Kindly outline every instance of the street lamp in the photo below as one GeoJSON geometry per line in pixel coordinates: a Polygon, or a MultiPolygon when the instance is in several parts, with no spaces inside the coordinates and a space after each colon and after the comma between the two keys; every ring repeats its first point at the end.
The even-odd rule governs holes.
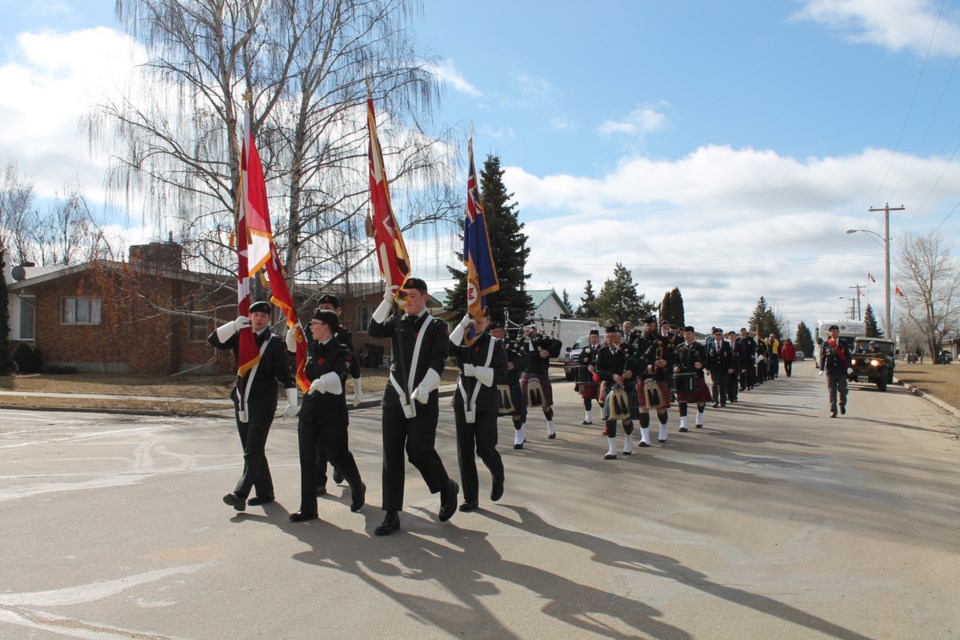
{"type": "Polygon", "coordinates": [[[859,232],[867,233],[876,236],[882,240],[884,244],[885,258],[885,326],[888,339],[893,339],[893,334],[891,324],[891,304],[890,267],[889,238],[889,226],[887,222],[885,237],[873,231],[865,229],[850,229],[846,230],[847,235],[859,232]]]}

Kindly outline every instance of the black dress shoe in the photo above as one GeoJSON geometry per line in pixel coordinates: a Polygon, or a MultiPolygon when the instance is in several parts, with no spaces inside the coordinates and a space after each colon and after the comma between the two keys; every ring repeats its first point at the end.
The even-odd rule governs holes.
{"type": "Polygon", "coordinates": [[[294,513],[289,516],[289,520],[292,522],[300,522],[318,519],[318,513],[303,513],[302,510],[294,513]]]}
{"type": "Polygon", "coordinates": [[[504,481],[494,481],[492,487],[490,497],[491,501],[496,502],[501,499],[504,493],[504,481]]]}
{"type": "Polygon", "coordinates": [[[840,414],[845,415],[846,411],[845,409],[845,405],[841,405],[840,408],[840,414]]]}
{"type": "Polygon", "coordinates": [[[556,432],[552,433],[547,435],[548,439],[556,439],[556,432]]]}
{"type": "Polygon", "coordinates": [[[328,493],[326,488],[324,487],[318,487],[316,490],[315,495],[318,497],[324,496],[328,493]]]}
{"type": "Polygon", "coordinates": [[[684,432],[684,433],[689,431],[688,428],[684,427],[681,427],[679,430],[679,432],[684,432]]]}
{"type": "Polygon", "coordinates": [[[244,511],[246,506],[246,501],[238,496],[236,493],[230,493],[223,496],[223,502],[228,505],[232,506],[236,511],[244,511]]]}
{"type": "Polygon", "coordinates": [[[834,411],[831,411],[830,417],[832,418],[836,418],[837,417],[837,413],[834,409],[834,411]]]}
{"type": "Polygon", "coordinates": [[[513,447],[516,450],[522,450],[524,445],[525,441],[520,443],[515,443],[513,447]]]}
{"type": "Polygon", "coordinates": [[[338,468],[334,467],[332,478],[335,484],[341,484],[344,480],[344,476],[338,468]]]}
{"type": "Polygon", "coordinates": [[[257,506],[266,504],[271,503],[275,501],[275,497],[272,496],[268,497],[261,497],[257,496],[248,500],[248,504],[251,506],[257,506]]]}
{"type": "Polygon", "coordinates": [[[604,455],[604,460],[613,460],[617,459],[617,455],[614,453],[608,453],[604,455]]]}
{"type": "Polygon", "coordinates": [[[459,506],[459,510],[463,512],[470,512],[474,511],[478,509],[478,501],[473,500],[471,501],[466,501],[459,506]]]}
{"type": "Polygon", "coordinates": [[[459,491],[459,485],[451,479],[445,488],[441,490],[441,504],[438,516],[440,522],[445,522],[453,516],[457,509],[457,498],[459,491]]]}
{"type": "Polygon", "coordinates": [[[398,512],[394,511],[387,511],[384,519],[374,530],[375,535],[380,536],[386,536],[400,529],[400,521],[398,512]]]}
{"type": "Polygon", "coordinates": [[[720,406],[721,405],[717,402],[714,402],[712,405],[713,408],[716,408],[720,406]]]}
{"type": "Polygon", "coordinates": [[[359,490],[353,489],[352,492],[352,499],[350,509],[353,512],[359,512],[365,503],[365,492],[366,488],[364,483],[361,482],[359,490]]]}
{"type": "Polygon", "coordinates": [[[638,446],[643,447],[648,447],[652,445],[642,441],[638,443],[638,446]]]}

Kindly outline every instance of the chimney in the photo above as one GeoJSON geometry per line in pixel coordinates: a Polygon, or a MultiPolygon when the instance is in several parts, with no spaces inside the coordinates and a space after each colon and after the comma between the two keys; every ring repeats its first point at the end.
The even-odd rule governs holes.
{"type": "Polygon", "coordinates": [[[170,242],[152,242],[145,245],[132,245],[129,249],[129,263],[133,265],[165,269],[182,270],[183,248],[178,243],[170,242]]]}

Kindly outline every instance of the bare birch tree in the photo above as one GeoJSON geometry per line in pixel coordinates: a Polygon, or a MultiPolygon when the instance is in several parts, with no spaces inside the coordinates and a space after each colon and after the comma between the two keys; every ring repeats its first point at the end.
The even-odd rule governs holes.
{"type": "Polygon", "coordinates": [[[933,232],[928,234],[916,236],[908,233],[899,238],[898,286],[905,295],[897,298],[902,314],[910,326],[922,335],[932,356],[936,356],[942,348],[943,339],[946,335],[955,333],[960,325],[960,275],[955,261],[950,256],[950,247],[946,245],[940,234],[933,232]]]}
{"type": "Polygon", "coordinates": [[[420,3],[408,0],[117,0],[117,17],[129,34],[147,47],[150,59],[140,70],[144,90],[117,103],[102,104],[85,121],[91,140],[117,150],[107,186],[131,208],[142,209],[161,229],[175,232],[184,244],[188,260],[202,269],[228,273],[236,266],[228,244],[234,226],[244,94],[250,92],[254,135],[264,166],[275,234],[289,279],[335,280],[370,257],[363,230],[368,196],[366,152],[366,82],[369,78],[379,114],[379,131],[393,182],[402,225],[409,227],[447,220],[457,208],[449,202],[449,145],[427,133],[423,126],[438,95],[437,82],[413,47],[404,26],[420,3]],[[403,215],[402,203],[420,200],[432,207],[403,215]]]}
{"type": "Polygon", "coordinates": [[[37,213],[35,207],[35,198],[32,183],[20,176],[16,166],[11,163],[6,166],[0,175],[0,243],[7,251],[6,260],[14,265],[27,263],[35,259],[34,248],[31,243],[31,238],[36,225],[37,213]]]}

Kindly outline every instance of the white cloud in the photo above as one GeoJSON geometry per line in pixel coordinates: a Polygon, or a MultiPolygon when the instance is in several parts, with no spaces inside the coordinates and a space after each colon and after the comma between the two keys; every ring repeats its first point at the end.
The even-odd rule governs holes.
{"type": "Polygon", "coordinates": [[[945,14],[938,19],[939,6],[928,0],[885,0],[881,3],[874,0],[810,0],[793,18],[809,20],[849,33],[850,39],[856,42],[867,42],[897,51],[908,49],[923,57],[929,49],[932,55],[955,56],[960,54],[960,25],[945,14]]]}
{"type": "Polygon", "coordinates": [[[662,113],[652,108],[643,107],[633,110],[624,120],[606,120],[598,128],[598,132],[604,135],[623,135],[641,138],[647,134],[664,128],[667,123],[667,117],[662,113]]]}
{"type": "Polygon", "coordinates": [[[481,91],[471,84],[456,68],[454,61],[450,59],[445,59],[439,64],[428,64],[424,67],[431,73],[442,81],[452,86],[457,91],[472,96],[478,97],[483,95],[481,91]]]}
{"type": "Polygon", "coordinates": [[[66,33],[22,33],[17,36],[15,49],[0,67],[0,85],[5,88],[0,94],[0,159],[17,163],[22,175],[35,182],[35,191],[39,197],[53,197],[68,182],[78,182],[91,202],[103,201],[101,180],[106,158],[93,156],[79,129],[80,117],[94,105],[117,93],[135,63],[143,60],[143,53],[124,35],[105,26],[66,33]]]}

